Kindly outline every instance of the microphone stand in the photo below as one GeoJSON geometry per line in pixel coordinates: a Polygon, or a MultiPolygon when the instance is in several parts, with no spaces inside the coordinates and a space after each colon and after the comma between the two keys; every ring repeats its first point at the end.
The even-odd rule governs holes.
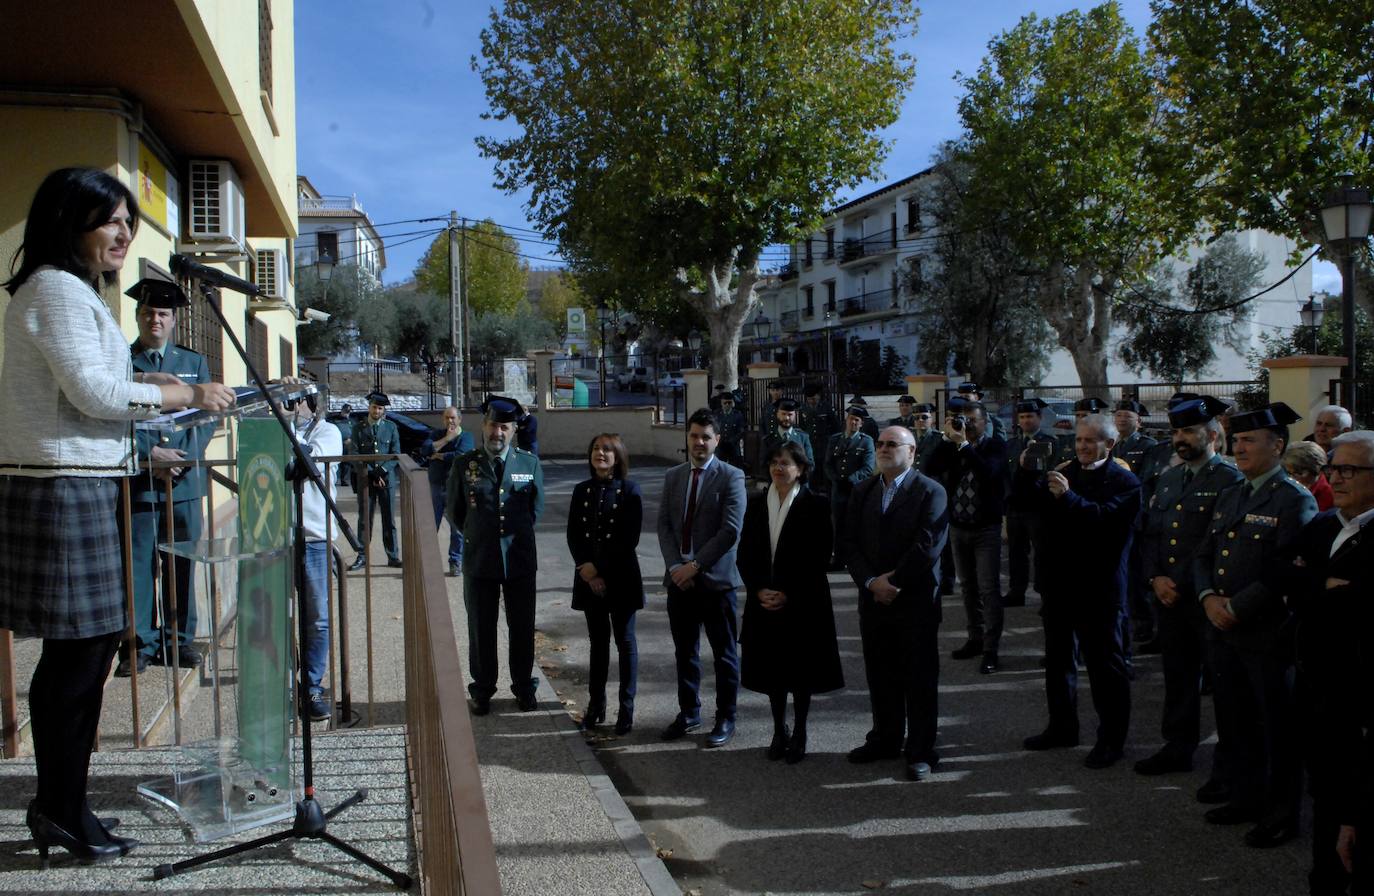
{"type": "MultiPolygon", "coordinates": [[[[298,641],[294,703],[299,715],[299,689],[304,677],[304,646],[308,635],[305,610],[305,540],[303,499],[306,478],[318,490],[344,537],[356,551],[365,549],[324,485],[321,475],[276,402],[272,401],[266,382],[255,368],[212,292],[209,288],[202,290],[202,295],[227,336],[292,447],[293,461],[288,470],[296,500],[294,572],[297,599],[298,641]]],[[[313,781],[312,728],[307,718],[302,728],[303,798],[296,803],[292,828],[174,863],[158,864],[153,871],[154,880],[160,880],[198,866],[288,840],[315,839],[329,844],[388,878],[400,889],[409,889],[413,881],[408,874],[394,870],[326,831],[328,820],[365,799],[368,792],[362,788],[326,813],[316,799],[313,781]]],[[[242,287],[227,277],[217,283],[250,295],[258,293],[256,287],[246,283],[242,287]]],[[[199,270],[183,272],[198,280],[199,270]]]]}

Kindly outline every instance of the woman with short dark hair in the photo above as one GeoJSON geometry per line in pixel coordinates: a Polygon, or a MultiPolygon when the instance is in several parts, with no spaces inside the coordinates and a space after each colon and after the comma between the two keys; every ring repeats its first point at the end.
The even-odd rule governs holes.
{"type": "Polygon", "coordinates": [[[776,444],[766,457],[771,483],[768,489],[748,500],[736,562],[747,592],[740,639],[742,647],[742,686],[769,696],[775,730],[767,755],[770,760],[785,758],[790,765],[805,759],[807,742],[806,723],[812,694],[841,689],[844,683],[827,574],[832,545],[829,502],[806,488],[809,466],[802,448],[792,441],[776,444]],[[794,724],[790,732],[785,722],[787,694],[793,694],[794,724]]]}
{"type": "Polygon", "coordinates": [[[573,587],[572,608],[585,613],[590,643],[589,700],[582,719],[582,728],[591,729],[605,720],[606,702],[605,690],[609,672],[609,641],[613,634],[619,657],[619,696],[615,733],[623,735],[632,731],[637,673],[636,612],[644,606],[644,590],[636,551],[642,525],[643,507],[641,488],[628,477],[628,454],[618,434],[603,433],[593,438],[588,448],[589,478],[574,487],[567,527],[567,540],[577,572],[573,587]]]}
{"type": "Polygon", "coordinates": [[[44,639],[29,695],[38,789],[26,819],[45,867],[50,846],[59,845],[85,864],[125,855],[137,842],[114,836],[90,810],[86,794],[90,754],[96,738],[104,687],[119,638],[128,627],[121,546],[117,523],[118,479],[136,473],[132,421],[186,406],[222,411],[233,403],[233,391],[217,383],[186,385],[173,374],[133,374],[129,343],[98,290],[117,281],[139,220],[135,195],[117,178],[97,169],[67,168],[50,173],[36,192],[5,288],[12,296],[5,312],[3,367],[0,371],[0,416],[25,425],[0,427],[0,626],[19,636],[44,639]]]}

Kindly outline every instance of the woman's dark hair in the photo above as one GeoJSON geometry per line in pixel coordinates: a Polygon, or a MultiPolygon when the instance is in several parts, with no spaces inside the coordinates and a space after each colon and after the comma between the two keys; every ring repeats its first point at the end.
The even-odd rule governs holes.
{"type": "MultiPolygon", "coordinates": [[[[80,240],[83,235],[106,224],[122,201],[126,204],[131,220],[131,228],[136,230],[139,217],[137,200],[132,191],[118,179],[101,170],[89,168],[64,168],[51,172],[36,191],[25,225],[23,239],[10,264],[11,278],[3,286],[12,296],[39,266],[50,265],[72,273],[86,280],[93,280],[94,273],[87,270],[80,253],[80,240]]],[[[117,272],[105,272],[102,277],[107,285],[117,279],[117,272]]]]}
{"type": "Polygon", "coordinates": [[[613,478],[625,479],[628,475],[629,467],[628,453],[619,434],[613,433],[600,433],[591,440],[587,448],[589,471],[593,479],[597,478],[596,470],[591,466],[591,455],[598,441],[604,439],[609,442],[615,457],[615,463],[612,474],[613,478]]]}
{"type": "Polygon", "coordinates": [[[769,451],[766,460],[766,465],[770,466],[775,458],[786,455],[800,470],[799,481],[803,483],[807,482],[809,473],[812,465],[807,459],[805,452],[797,442],[785,441],[777,444],[769,451]]]}

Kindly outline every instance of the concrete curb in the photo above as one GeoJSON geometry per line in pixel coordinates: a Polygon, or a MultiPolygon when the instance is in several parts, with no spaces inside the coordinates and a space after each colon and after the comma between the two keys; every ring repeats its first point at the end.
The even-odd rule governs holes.
{"type": "Polygon", "coordinates": [[[624,847],[638,869],[649,891],[655,896],[681,896],[682,890],[670,873],[629,808],[585,740],[582,731],[576,726],[542,669],[536,662],[535,671],[539,680],[537,695],[541,706],[552,704],[558,708],[545,710],[562,741],[574,759],[624,847]]]}

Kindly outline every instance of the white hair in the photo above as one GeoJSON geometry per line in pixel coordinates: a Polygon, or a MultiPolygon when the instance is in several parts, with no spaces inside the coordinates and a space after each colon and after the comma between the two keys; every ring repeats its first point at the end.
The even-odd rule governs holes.
{"type": "Polygon", "coordinates": [[[1374,431],[1366,430],[1355,430],[1337,435],[1332,441],[1333,450],[1343,445],[1359,445],[1363,446],[1367,463],[1374,464],[1374,431]]]}
{"type": "Polygon", "coordinates": [[[1350,411],[1341,406],[1335,405],[1329,405],[1322,408],[1317,412],[1316,417],[1319,418],[1325,414],[1331,414],[1335,416],[1338,426],[1342,429],[1348,429],[1352,427],[1353,423],[1353,419],[1350,411]]]}
{"type": "Polygon", "coordinates": [[[1119,437],[1119,431],[1111,417],[1100,413],[1086,415],[1078,421],[1077,426],[1087,425],[1095,429],[1098,433],[1101,439],[1115,442],[1119,437]]]}

